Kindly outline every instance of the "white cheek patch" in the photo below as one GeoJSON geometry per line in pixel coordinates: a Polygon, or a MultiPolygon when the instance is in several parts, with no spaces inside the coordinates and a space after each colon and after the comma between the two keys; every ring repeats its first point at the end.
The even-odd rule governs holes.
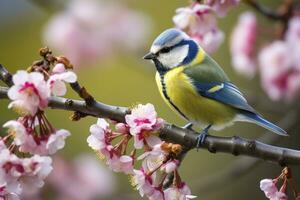
{"type": "Polygon", "coordinates": [[[177,66],[185,59],[188,54],[189,47],[188,45],[184,45],[184,46],[177,47],[173,49],[168,53],[163,53],[159,54],[158,60],[166,67],[168,68],[172,68],[177,66]]]}

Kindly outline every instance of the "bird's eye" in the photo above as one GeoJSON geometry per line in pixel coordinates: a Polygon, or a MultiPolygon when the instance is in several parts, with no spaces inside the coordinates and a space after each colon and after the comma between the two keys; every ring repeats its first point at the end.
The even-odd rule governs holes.
{"type": "Polygon", "coordinates": [[[166,53],[170,52],[171,48],[169,47],[165,47],[161,49],[160,52],[161,53],[166,53]]]}

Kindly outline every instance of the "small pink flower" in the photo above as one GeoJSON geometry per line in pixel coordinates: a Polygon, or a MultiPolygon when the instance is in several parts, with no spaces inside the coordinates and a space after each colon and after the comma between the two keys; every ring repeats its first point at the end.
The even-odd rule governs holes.
{"type": "Polygon", "coordinates": [[[132,136],[133,134],[134,140],[134,145],[136,149],[141,149],[144,145],[145,143],[150,146],[154,146],[156,144],[160,143],[161,141],[157,136],[151,135],[150,136],[149,132],[158,130],[162,125],[162,120],[157,118],[157,114],[155,110],[153,105],[148,103],[149,104],[143,105],[139,104],[138,106],[133,109],[132,110],[131,114],[126,115],[125,118],[127,124],[130,128],[130,132],[132,136]]]}
{"type": "Polygon", "coordinates": [[[52,159],[49,157],[45,156],[34,155],[34,156],[29,158],[25,158],[22,160],[25,171],[23,175],[23,177],[21,177],[20,181],[22,185],[31,185],[31,187],[36,187],[41,188],[44,184],[44,179],[49,175],[53,168],[52,167],[52,159]]]}
{"type": "Polygon", "coordinates": [[[136,188],[139,192],[142,197],[144,197],[144,195],[149,196],[154,193],[155,188],[156,187],[152,185],[154,184],[152,177],[146,174],[144,170],[142,169],[140,170],[133,170],[134,173],[132,178],[132,182],[136,188]]]}
{"type": "Polygon", "coordinates": [[[278,192],[278,189],[277,189],[275,181],[271,179],[264,179],[260,181],[260,189],[265,193],[266,197],[270,199],[271,198],[278,192]]]}
{"type": "Polygon", "coordinates": [[[70,132],[64,129],[61,129],[55,132],[56,133],[51,134],[48,140],[46,145],[46,149],[47,149],[49,154],[53,154],[57,152],[58,150],[63,148],[65,144],[65,141],[66,137],[70,136],[71,134],[70,132]]]}
{"type": "Polygon", "coordinates": [[[191,38],[197,41],[200,45],[207,53],[211,54],[217,51],[221,44],[223,43],[224,39],[224,33],[218,29],[216,28],[204,34],[203,35],[199,34],[190,35],[191,38]]]}
{"type": "Polygon", "coordinates": [[[47,82],[47,84],[50,89],[52,94],[56,96],[62,96],[66,94],[67,89],[65,83],[65,82],[69,83],[73,83],[76,82],[77,78],[76,74],[74,72],[70,71],[66,71],[61,73],[51,75],[47,82]]]}
{"type": "Polygon", "coordinates": [[[166,162],[163,166],[162,164],[161,170],[167,172],[165,173],[170,173],[175,171],[178,167],[179,165],[179,161],[177,160],[173,160],[166,162]]]}
{"type": "Polygon", "coordinates": [[[22,114],[28,114],[33,115],[37,112],[38,108],[41,109],[45,109],[48,104],[48,98],[50,95],[50,90],[49,90],[42,74],[37,72],[28,73],[25,71],[17,71],[13,78],[14,85],[10,88],[8,92],[8,97],[13,101],[9,104],[9,108],[14,108],[22,114]]]}
{"type": "Polygon", "coordinates": [[[36,155],[32,157],[28,158],[19,158],[15,155],[11,153],[8,149],[4,149],[0,151],[0,199],[2,196],[11,197],[19,196],[24,188],[35,187],[41,187],[44,183],[44,179],[48,176],[52,169],[51,164],[51,157],[43,157],[36,155]]]}
{"type": "MultiPolygon", "coordinates": [[[[23,166],[21,158],[20,160],[16,155],[9,153],[11,152],[7,149],[5,149],[0,152],[0,180],[5,180],[5,181],[7,185],[13,183],[13,185],[16,185],[16,187],[20,187],[14,183],[16,181],[22,176],[25,171],[24,167],[23,166]]],[[[13,190],[17,190],[17,188],[16,188],[13,190]]]]}
{"type": "Polygon", "coordinates": [[[59,63],[55,65],[52,70],[53,73],[58,74],[64,73],[66,70],[65,65],[61,63],[59,63]]]}
{"type": "Polygon", "coordinates": [[[249,77],[253,77],[256,71],[256,67],[254,59],[255,45],[257,33],[257,22],[255,14],[249,12],[245,12],[240,16],[239,21],[236,27],[234,29],[231,38],[230,48],[232,56],[232,64],[235,69],[240,73],[244,75],[249,77]]]}
{"type": "Polygon", "coordinates": [[[123,155],[119,157],[115,155],[113,155],[112,158],[108,158],[107,162],[110,169],[116,172],[122,172],[126,174],[132,174],[133,172],[133,158],[129,156],[125,155],[123,155]]]}
{"type": "Polygon", "coordinates": [[[229,9],[237,5],[240,1],[241,0],[206,0],[203,2],[208,5],[212,7],[212,8],[218,16],[223,17],[226,15],[229,9]]]}
{"type": "Polygon", "coordinates": [[[27,139],[29,133],[27,131],[25,127],[21,122],[13,120],[11,120],[7,122],[3,125],[4,128],[8,128],[9,129],[8,132],[14,136],[14,144],[18,145],[18,146],[24,143],[27,139]]]}
{"type": "Polygon", "coordinates": [[[161,148],[161,144],[156,144],[151,151],[147,151],[138,157],[138,160],[142,160],[142,164],[143,170],[148,172],[156,169],[161,165],[164,160],[166,156],[166,154],[161,148]]]}
{"type": "Polygon", "coordinates": [[[216,27],[216,19],[214,13],[210,6],[196,3],[191,7],[178,8],[176,11],[176,15],[173,18],[173,22],[175,23],[176,27],[181,29],[184,30],[188,30],[188,31],[191,35],[198,34],[204,34],[210,31],[216,27]]]}
{"type": "Polygon", "coordinates": [[[6,122],[2,127],[9,128],[8,132],[14,136],[14,144],[18,146],[19,146],[19,150],[22,152],[28,152],[34,154],[44,155],[53,154],[57,152],[57,150],[61,149],[63,148],[65,143],[64,141],[70,134],[70,132],[66,130],[62,129],[57,131],[53,133],[48,133],[51,135],[45,135],[42,137],[35,136],[36,132],[33,132],[33,129],[29,127],[25,127],[23,123],[21,123],[22,119],[21,117],[18,122],[13,120],[6,122]]]}
{"type": "Polygon", "coordinates": [[[41,140],[37,138],[34,138],[32,129],[24,126],[25,125],[21,122],[22,118],[19,118],[21,119],[17,121],[13,120],[9,121],[3,125],[3,127],[8,128],[8,132],[14,136],[14,144],[18,146],[19,146],[19,150],[22,152],[29,152],[35,154],[47,154],[46,151],[45,147],[46,143],[46,140],[41,140]]]}
{"type": "Polygon", "coordinates": [[[90,132],[91,134],[87,139],[87,141],[90,147],[95,150],[101,150],[105,148],[109,145],[107,141],[107,132],[111,130],[108,129],[109,124],[104,120],[105,119],[99,118],[97,122],[97,124],[93,124],[90,128],[90,132]]]}
{"type": "Polygon", "coordinates": [[[191,196],[191,191],[189,187],[184,183],[182,183],[181,186],[177,187],[173,186],[169,188],[164,191],[165,195],[165,199],[174,199],[187,200],[196,198],[196,196],[192,195],[191,196]]]}
{"type": "Polygon", "coordinates": [[[128,125],[127,125],[123,123],[117,123],[115,126],[116,131],[120,133],[126,134],[129,133],[129,129],[128,125]]]}

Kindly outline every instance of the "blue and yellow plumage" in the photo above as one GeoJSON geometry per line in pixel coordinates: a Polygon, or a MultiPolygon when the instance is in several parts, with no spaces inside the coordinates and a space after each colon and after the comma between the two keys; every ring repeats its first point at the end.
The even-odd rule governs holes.
{"type": "Polygon", "coordinates": [[[232,124],[236,121],[245,121],[255,123],[271,131],[280,135],[287,135],[285,131],[279,127],[266,120],[251,107],[236,86],[232,84],[227,76],[220,66],[208,55],[204,51],[197,43],[180,30],[174,29],[168,29],[159,35],[153,43],[150,52],[143,58],[153,60],[157,70],[156,77],[156,81],[160,92],[165,101],[169,105],[182,116],[191,123],[200,125],[204,130],[201,140],[202,143],[209,128],[218,130],[232,124]]]}

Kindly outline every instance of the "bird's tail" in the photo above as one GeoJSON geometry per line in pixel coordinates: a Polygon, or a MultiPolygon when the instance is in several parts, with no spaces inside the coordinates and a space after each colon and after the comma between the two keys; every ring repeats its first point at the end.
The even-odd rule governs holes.
{"type": "Polygon", "coordinates": [[[287,132],[281,128],[265,119],[261,116],[258,114],[250,112],[245,112],[241,113],[241,121],[247,121],[253,123],[254,123],[263,127],[279,135],[284,136],[288,136],[287,132]]]}

